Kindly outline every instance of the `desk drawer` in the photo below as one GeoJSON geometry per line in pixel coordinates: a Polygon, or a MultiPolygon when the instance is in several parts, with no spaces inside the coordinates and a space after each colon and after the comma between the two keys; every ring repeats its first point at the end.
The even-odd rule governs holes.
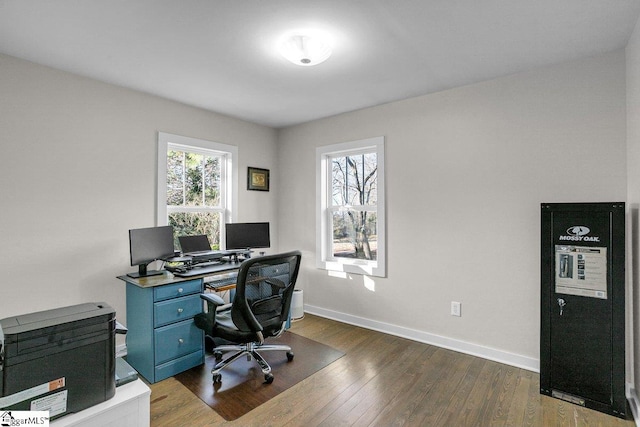
{"type": "Polygon", "coordinates": [[[289,263],[283,263],[281,264],[273,265],[265,267],[260,267],[259,274],[262,276],[269,276],[269,277],[277,275],[284,275],[290,272],[290,267],[289,263]]]}
{"type": "Polygon", "coordinates": [[[203,331],[197,328],[192,320],[188,320],[159,328],[154,331],[155,347],[155,364],[156,366],[170,360],[202,349],[204,336],[203,331]]]}
{"type": "Polygon", "coordinates": [[[200,279],[181,282],[169,285],[159,286],[154,288],[154,301],[156,302],[202,292],[203,287],[201,278],[200,279]]]}
{"type": "Polygon", "coordinates": [[[197,314],[203,312],[203,304],[198,294],[182,297],[154,303],[154,327],[158,327],[185,320],[190,320],[197,314]]]}
{"type": "Polygon", "coordinates": [[[160,381],[204,363],[204,352],[202,350],[188,354],[179,358],[160,365],[155,367],[155,380],[156,382],[160,381]]]}

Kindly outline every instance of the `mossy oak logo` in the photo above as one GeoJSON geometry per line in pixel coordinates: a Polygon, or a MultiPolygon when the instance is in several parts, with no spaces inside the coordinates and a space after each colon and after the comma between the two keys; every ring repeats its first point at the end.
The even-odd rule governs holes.
{"type": "Polygon", "coordinates": [[[578,241],[600,242],[600,236],[588,236],[591,231],[587,226],[581,225],[575,225],[570,227],[566,231],[566,235],[559,236],[559,240],[564,241],[578,241]]]}

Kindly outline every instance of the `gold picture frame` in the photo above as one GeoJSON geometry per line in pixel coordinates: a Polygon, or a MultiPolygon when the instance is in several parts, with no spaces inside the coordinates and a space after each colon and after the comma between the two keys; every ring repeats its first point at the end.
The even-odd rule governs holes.
{"type": "Polygon", "coordinates": [[[270,170],[266,169],[252,167],[248,167],[247,182],[247,190],[265,191],[269,191],[269,176],[270,170]]]}

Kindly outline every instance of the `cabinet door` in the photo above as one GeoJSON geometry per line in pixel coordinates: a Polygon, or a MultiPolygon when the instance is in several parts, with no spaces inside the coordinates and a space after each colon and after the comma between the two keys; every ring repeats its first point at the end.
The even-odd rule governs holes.
{"type": "Polygon", "coordinates": [[[624,219],[625,211],[623,203],[599,203],[592,204],[543,204],[542,226],[541,317],[541,359],[540,382],[542,393],[615,415],[625,415],[624,377],[624,328],[624,219]]]}
{"type": "Polygon", "coordinates": [[[608,229],[609,219],[609,212],[557,212],[554,217],[554,235],[583,239],[555,245],[555,255],[553,297],[550,302],[551,324],[551,388],[584,397],[608,404],[611,399],[611,369],[612,365],[611,348],[612,337],[610,277],[611,269],[607,255],[611,255],[608,229]],[[593,280],[594,274],[600,274],[600,298],[586,288],[593,280]],[[595,255],[585,251],[602,251],[604,256],[599,263],[590,260],[589,255],[595,255]],[[598,241],[584,241],[588,236],[598,241]],[[575,295],[570,293],[583,293],[583,295],[575,295]],[[565,255],[569,259],[563,263],[565,255]]]}

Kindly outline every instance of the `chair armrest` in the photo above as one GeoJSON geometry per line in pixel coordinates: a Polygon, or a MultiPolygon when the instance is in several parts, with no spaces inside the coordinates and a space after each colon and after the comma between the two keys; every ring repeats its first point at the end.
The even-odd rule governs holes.
{"type": "Polygon", "coordinates": [[[201,299],[205,300],[208,304],[212,305],[217,308],[219,306],[225,305],[225,301],[218,295],[213,293],[202,293],[204,294],[200,294],[201,299]]]}
{"type": "Polygon", "coordinates": [[[286,288],[287,285],[282,281],[278,279],[274,278],[268,278],[264,280],[267,283],[277,288],[283,289],[286,288]]]}
{"type": "Polygon", "coordinates": [[[221,312],[230,310],[232,306],[232,303],[229,303],[219,306],[216,307],[216,312],[219,313],[221,312]]]}
{"type": "Polygon", "coordinates": [[[196,326],[207,334],[211,333],[216,323],[216,313],[231,309],[231,304],[226,304],[222,298],[218,295],[213,293],[202,293],[199,297],[207,303],[207,311],[195,315],[193,319],[196,326]]]}

